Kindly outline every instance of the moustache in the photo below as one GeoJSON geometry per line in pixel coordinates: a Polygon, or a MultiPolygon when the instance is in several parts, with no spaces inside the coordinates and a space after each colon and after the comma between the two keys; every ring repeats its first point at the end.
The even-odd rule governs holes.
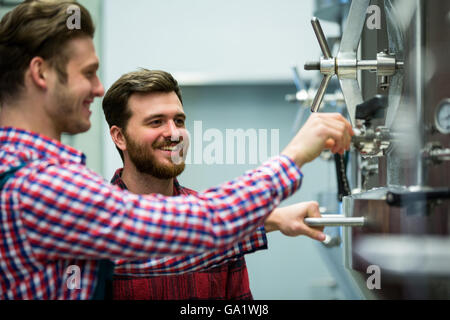
{"type": "Polygon", "coordinates": [[[183,147],[184,144],[182,135],[181,135],[177,141],[172,141],[171,139],[167,139],[163,141],[159,142],[156,142],[151,146],[155,148],[171,147],[180,144],[180,147],[183,147]]]}

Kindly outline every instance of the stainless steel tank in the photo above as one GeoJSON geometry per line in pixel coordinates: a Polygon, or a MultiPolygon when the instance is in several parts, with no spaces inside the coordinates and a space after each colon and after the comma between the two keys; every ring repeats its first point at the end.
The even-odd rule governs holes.
{"type": "MultiPolygon", "coordinates": [[[[446,299],[450,298],[450,207],[450,63],[448,57],[450,50],[450,2],[445,0],[394,0],[376,1],[360,0],[351,6],[345,26],[340,52],[335,58],[327,50],[325,41],[320,39],[320,23],[312,21],[324,55],[319,63],[309,63],[305,68],[319,70],[325,76],[312,108],[318,110],[330,77],[337,76],[340,81],[352,123],[360,134],[354,140],[355,147],[346,172],[351,175],[352,192],[342,199],[343,226],[325,228],[331,237],[326,244],[321,245],[321,250],[348,298],[390,299],[446,299]],[[375,93],[386,97],[385,111],[380,113],[380,105],[373,108],[379,116],[360,116],[362,108],[375,93]],[[377,6],[382,14],[383,22],[380,29],[369,29],[366,19],[370,14],[369,4],[377,6]],[[344,217],[364,217],[364,226],[350,227],[344,217]],[[375,76],[369,79],[360,74],[369,69],[375,76]],[[363,39],[358,51],[355,41],[360,35],[363,39]]],[[[327,1],[317,1],[323,5],[327,1]]],[[[336,16],[331,8],[331,16],[336,16]]],[[[323,11],[315,10],[323,16],[323,11]]]]}

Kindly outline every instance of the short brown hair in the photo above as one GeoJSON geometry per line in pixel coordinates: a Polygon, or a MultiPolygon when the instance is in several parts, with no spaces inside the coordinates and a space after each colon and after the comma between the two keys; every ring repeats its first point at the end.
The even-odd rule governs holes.
{"type": "Polygon", "coordinates": [[[61,82],[66,83],[67,79],[66,66],[70,58],[70,53],[66,48],[67,42],[75,38],[86,37],[93,38],[95,29],[92,19],[86,8],[74,1],[34,0],[21,3],[14,9],[6,14],[0,22],[0,104],[4,103],[6,99],[10,99],[16,96],[24,85],[24,76],[30,62],[34,57],[38,56],[48,61],[51,66],[55,69],[61,82]],[[80,28],[68,29],[67,20],[71,15],[69,7],[75,5],[80,9],[80,28]]]}
{"type": "MultiPolygon", "coordinates": [[[[110,128],[114,125],[125,131],[129,119],[132,115],[128,106],[129,97],[134,93],[166,93],[175,92],[182,104],[182,98],[181,91],[177,82],[170,73],[159,70],[149,70],[141,68],[140,70],[122,75],[109,89],[105,95],[102,105],[106,120],[110,128]]],[[[117,148],[123,161],[123,154],[121,150],[117,148]]]]}

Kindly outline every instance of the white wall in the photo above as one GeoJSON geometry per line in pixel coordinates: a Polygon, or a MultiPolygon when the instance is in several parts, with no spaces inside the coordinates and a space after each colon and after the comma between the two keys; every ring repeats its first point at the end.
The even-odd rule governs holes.
{"type": "MultiPolygon", "coordinates": [[[[230,0],[226,1],[216,0],[169,0],[165,1],[145,0],[107,0],[105,4],[105,24],[106,36],[105,40],[106,64],[115,68],[107,68],[106,80],[115,79],[122,74],[138,67],[167,70],[174,74],[183,84],[202,84],[206,81],[219,83],[241,81],[259,82],[268,81],[291,81],[290,67],[294,64],[302,64],[307,60],[315,59],[319,52],[319,47],[313,33],[310,23],[313,5],[312,0],[230,0]]],[[[337,28],[326,26],[325,31],[336,34],[337,28]]]]}

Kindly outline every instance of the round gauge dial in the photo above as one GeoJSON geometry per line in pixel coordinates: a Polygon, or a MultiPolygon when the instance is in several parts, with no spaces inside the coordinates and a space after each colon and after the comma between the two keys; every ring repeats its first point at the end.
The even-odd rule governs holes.
{"type": "Polygon", "coordinates": [[[441,133],[445,134],[449,134],[450,132],[450,99],[446,99],[439,103],[439,104],[436,110],[435,117],[435,124],[437,128],[441,133]]]}

